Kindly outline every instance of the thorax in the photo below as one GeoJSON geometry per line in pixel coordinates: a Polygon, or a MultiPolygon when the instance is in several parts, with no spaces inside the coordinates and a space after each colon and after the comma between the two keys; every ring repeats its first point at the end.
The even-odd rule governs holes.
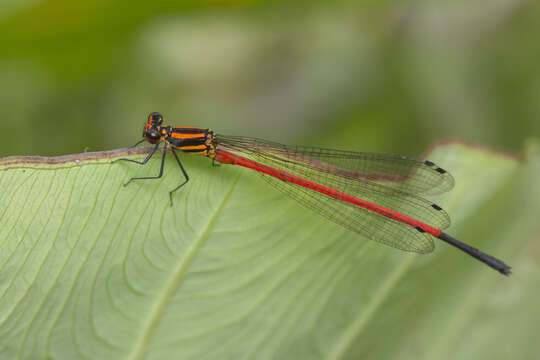
{"type": "Polygon", "coordinates": [[[192,127],[167,127],[162,129],[163,135],[163,140],[167,141],[172,147],[181,151],[186,152],[193,153],[213,158],[215,154],[215,135],[213,131],[209,129],[192,127]]]}

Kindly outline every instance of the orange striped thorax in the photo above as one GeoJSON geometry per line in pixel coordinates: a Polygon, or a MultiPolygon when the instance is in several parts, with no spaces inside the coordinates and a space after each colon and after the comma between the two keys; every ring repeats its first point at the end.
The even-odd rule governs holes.
{"type": "Polygon", "coordinates": [[[180,127],[162,126],[163,118],[159,113],[153,113],[149,115],[143,130],[143,137],[150,143],[154,144],[165,141],[172,147],[181,151],[197,154],[209,157],[213,159],[215,155],[215,149],[216,145],[214,132],[209,129],[193,127],[180,127]]]}

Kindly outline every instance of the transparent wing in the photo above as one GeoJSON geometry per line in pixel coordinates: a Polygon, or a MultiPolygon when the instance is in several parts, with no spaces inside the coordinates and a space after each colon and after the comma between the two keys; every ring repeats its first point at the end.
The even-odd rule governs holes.
{"type": "Polygon", "coordinates": [[[429,161],[422,161],[401,156],[395,155],[368,153],[319,148],[314,147],[290,146],[254,138],[226,136],[218,135],[218,143],[241,152],[263,154],[267,157],[273,156],[277,159],[289,161],[296,163],[302,163],[307,167],[313,168],[325,172],[331,172],[351,179],[366,180],[414,194],[425,195],[440,194],[448,191],[454,187],[454,179],[448,172],[429,161]]]}
{"type": "MultiPolygon", "coordinates": [[[[338,159],[353,159],[360,164],[374,164],[376,157],[369,158],[369,154],[337,151],[337,156],[333,157],[334,150],[325,149],[289,147],[256,139],[220,137],[219,147],[229,150],[263,164],[357,197],[408,216],[438,229],[449,227],[450,221],[448,214],[435,204],[403,189],[416,184],[416,189],[422,188],[420,179],[425,178],[432,180],[429,186],[423,185],[424,190],[442,187],[446,177],[430,176],[430,172],[413,160],[395,160],[399,164],[416,163],[416,171],[408,175],[408,179],[415,178],[413,182],[405,179],[397,182],[371,178],[373,174],[369,176],[353,174],[350,165],[346,170],[344,166],[338,167],[338,159]],[[325,163],[325,159],[334,159],[332,164],[325,163]],[[424,175],[418,175],[418,169],[423,169],[424,175]],[[302,149],[302,151],[291,151],[290,149],[302,149]],[[406,182],[412,185],[405,187],[406,182]]],[[[424,253],[432,251],[433,243],[431,236],[403,223],[354,205],[327,196],[295,184],[283,181],[262,173],[264,179],[277,189],[285,193],[300,203],[336,223],[375,241],[403,250],[424,253]]],[[[386,174],[394,174],[386,164],[379,169],[387,169],[386,174]]],[[[362,168],[375,169],[374,165],[367,165],[362,168]]],[[[385,161],[390,165],[392,157],[385,161]]],[[[401,165],[402,170],[407,165],[401,165]]],[[[435,166],[424,165],[429,168],[435,166]]],[[[435,171],[441,175],[445,174],[435,171]]]]}
{"type": "Polygon", "coordinates": [[[434,246],[432,236],[427,233],[422,233],[412,227],[357,206],[331,198],[322,194],[291,183],[284,182],[266,174],[260,173],[265,181],[275,188],[286,194],[304,206],[310,209],[332,221],[366,238],[401,250],[420,253],[428,253],[434,250],[434,246]]]}

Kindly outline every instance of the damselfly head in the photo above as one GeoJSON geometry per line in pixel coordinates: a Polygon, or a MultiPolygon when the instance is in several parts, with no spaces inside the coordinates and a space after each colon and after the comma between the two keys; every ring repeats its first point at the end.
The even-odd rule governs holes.
{"type": "Polygon", "coordinates": [[[163,120],[162,114],[155,112],[152,113],[148,115],[148,121],[146,121],[150,124],[158,126],[162,124],[163,120]]]}
{"type": "Polygon", "coordinates": [[[156,112],[152,112],[154,113],[149,114],[147,121],[143,129],[143,137],[150,143],[155,144],[161,141],[162,133],[161,129],[161,125],[163,121],[162,115],[156,112]]]}

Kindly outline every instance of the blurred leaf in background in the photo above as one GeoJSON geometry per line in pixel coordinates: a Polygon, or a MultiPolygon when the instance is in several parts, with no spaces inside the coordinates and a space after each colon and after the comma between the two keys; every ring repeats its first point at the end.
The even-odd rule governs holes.
{"type": "Polygon", "coordinates": [[[45,0],[0,3],[2,48],[0,55],[1,107],[3,112],[0,130],[7,135],[0,146],[2,155],[25,154],[53,155],[123,147],[139,135],[146,113],[160,110],[171,123],[212,127],[223,133],[268,137],[281,141],[414,155],[440,138],[454,138],[516,151],[521,150],[524,137],[540,133],[540,71],[536,61],[540,58],[540,6],[537,1],[513,0],[454,2],[328,2],[190,1],[183,2],[159,0],[150,2],[45,0]]]}

